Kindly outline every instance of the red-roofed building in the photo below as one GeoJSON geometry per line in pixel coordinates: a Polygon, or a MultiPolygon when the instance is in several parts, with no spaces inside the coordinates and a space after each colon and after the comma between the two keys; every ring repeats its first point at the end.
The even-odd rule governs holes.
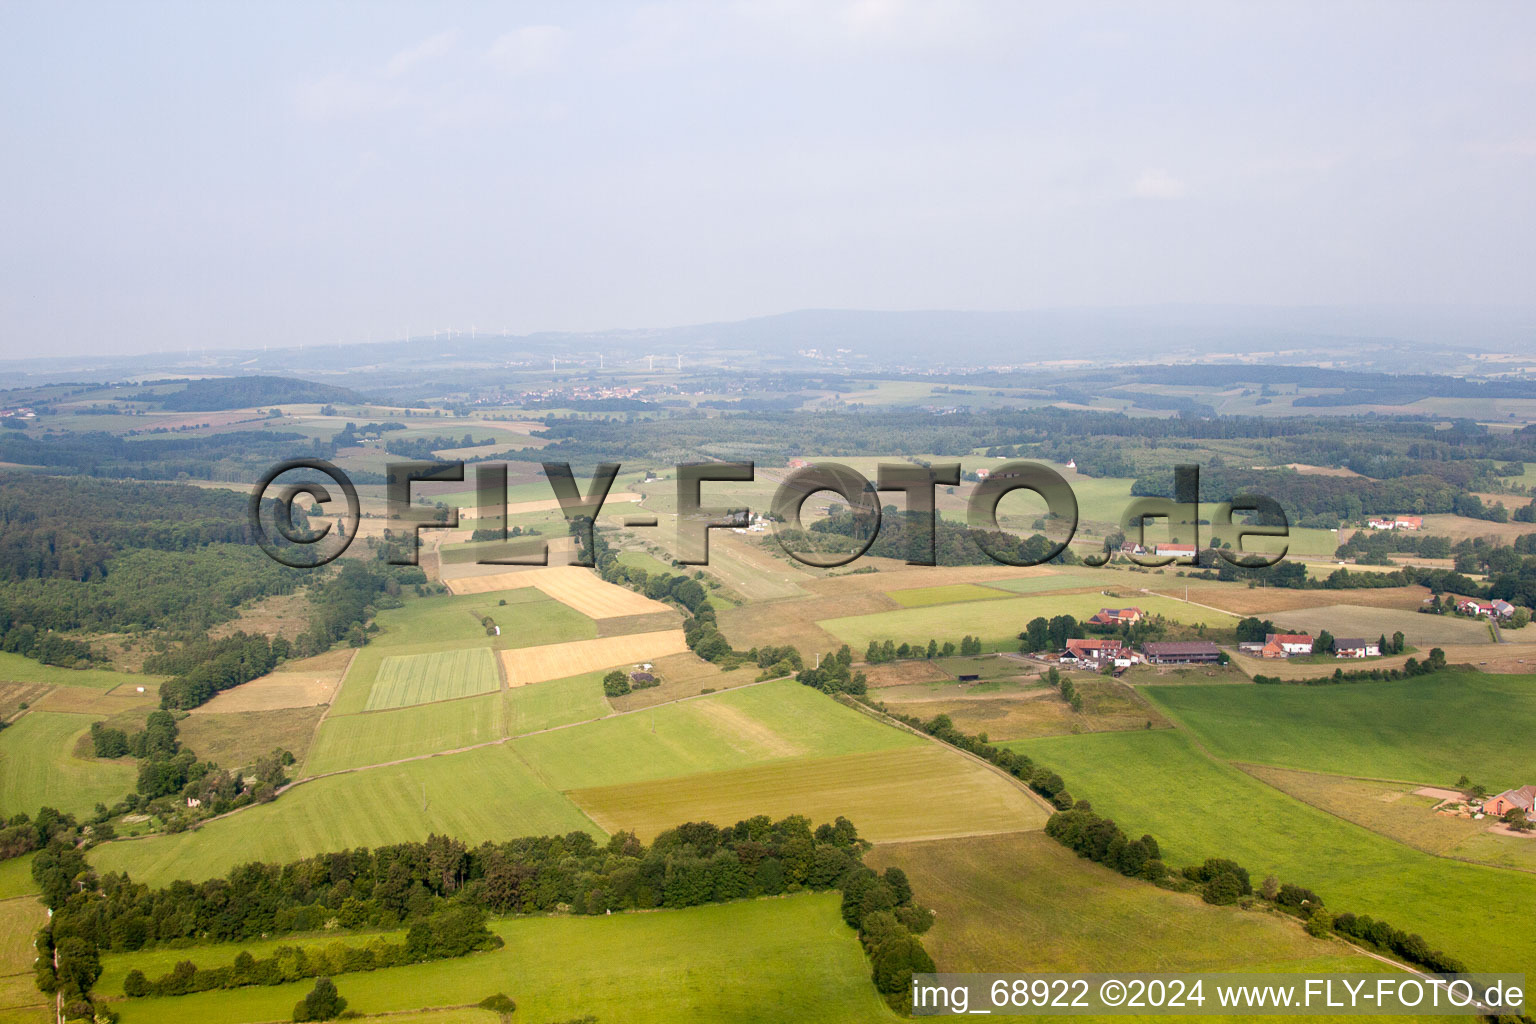
{"type": "Polygon", "coordinates": [[[1287,657],[1295,655],[1313,654],[1314,643],[1313,638],[1306,634],[1267,634],[1265,644],[1265,657],[1271,656],[1267,653],[1271,646],[1277,647],[1281,652],[1279,656],[1287,657]]]}
{"type": "Polygon", "coordinates": [[[1189,558],[1194,558],[1196,554],[1196,549],[1193,545],[1171,544],[1160,544],[1155,547],[1155,555],[1162,557],[1189,558]]]}
{"type": "Polygon", "coordinates": [[[1510,810],[1518,808],[1524,811],[1529,816],[1536,816],[1536,786],[1528,785],[1517,789],[1509,790],[1487,799],[1482,805],[1482,809],[1485,814],[1501,817],[1510,810]]]}
{"type": "Polygon", "coordinates": [[[1144,617],[1142,610],[1136,607],[1115,609],[1102,608],[1086,621],[1090,625],[1102,627],[1136,623],[1144,617]]]}

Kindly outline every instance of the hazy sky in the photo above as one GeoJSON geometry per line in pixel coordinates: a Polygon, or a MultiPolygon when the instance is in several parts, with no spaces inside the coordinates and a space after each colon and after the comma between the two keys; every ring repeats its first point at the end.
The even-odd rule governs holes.
{"type": "Polygon", "coordinates": [[[1199,302],[1334,304],[1362,302],[1529,303],[1536,257],[1536,5],[1521,2],[983,3],[884,0],[619,4],[4,3],[0,15],[0,356],[372,340],[453,325],[517,331],[670,325],[817,307],[1018,309],[1043,306],[1199,302]]]}

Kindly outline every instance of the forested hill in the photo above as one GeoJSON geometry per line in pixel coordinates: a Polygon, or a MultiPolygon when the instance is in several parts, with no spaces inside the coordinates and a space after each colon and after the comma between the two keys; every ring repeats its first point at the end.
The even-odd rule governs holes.
{"type": "Polygon", "coordinates": [[[362,397],[349,389],[292,378],[265,376],[230,377],[190,381],[185,389],[162,396],[153,396],[165,409],[176,411],[212,411],[300,403],[358,402],[362,397]]]}
{"type": "Polygon", "coordinates": [[[0,472],[0,582],[34,578],[90,579],[101,575],[110,557],[128,549],[184,551],[217,542],[244,543],[247,539],[247,496],[236,491],[174,484],[142,484],[0,472]]]}

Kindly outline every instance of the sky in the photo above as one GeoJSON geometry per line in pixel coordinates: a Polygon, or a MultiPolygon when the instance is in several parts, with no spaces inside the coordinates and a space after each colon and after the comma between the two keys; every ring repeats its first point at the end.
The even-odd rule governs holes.
{"type": "Polygon", "coordinates": [[[1536,240],[1536,5],[1504,2],[1004,3],[807,0],[630,3],[0,3],[0,358],[389,340],[439,329],[601,330],[730,320],[803,308],[996,310],[1165,303],[1530,305],[1536,240]]]}

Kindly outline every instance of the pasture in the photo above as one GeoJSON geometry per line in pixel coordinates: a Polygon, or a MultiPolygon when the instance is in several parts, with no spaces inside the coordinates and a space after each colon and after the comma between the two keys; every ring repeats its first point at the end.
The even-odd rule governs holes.
{"type": "Polygon", "coordinates": [[[213,761],[229,768],[252,765],[259,758],[278,748],[288,749],[301,764],[307,755],[318,724],[324,712],[321,706],[265,711],[191,715],[179,722],[179,735],[183,745],[195,751],[200,758],[213,761]]]}
{"type": "Polygon", "coordinates": [[[1160,842],[1165,860],[1175,869],[1214,856],[1231,857],[1260,879],[1269,874],[1316,890],[1335,912],[1347,910],[1385,919],[1483,970],[1525,970],[1536,957],[1536,939],[1523,908],[1536,904],[1536,875],[1457,862],[1425,854],[1295,800],[1236,769],[1204,756],[1180,730],[1160,730],[1058,737],[1007,744],[1060,772],[1075,798],[1091,800],[1096,812],[1113,818],[1129,834],[1151,833],[1160,842]]]}
{"type": "Polygon", "coordinates": [[[1001,681],[973,683],[922,683],[882,688],[876,697],[903,714],[929,720],[941,713],[948,716],[957,729],[970,734],[985,733],[992,742],[1050,735],[1146,728],[1165,728],[1169,723],[1131,687],[1115,679],[1075,674],[1070,678],[1084,699],[1082,712],[1075,712],[1059,693],[1039,680],[1029,682],[1001,681]]]}
{"type": "Polygon", "coordinates": [[[387,656],[381,662],[365,705],[367,711],[409,706],[472,696],[500,689],[501,684],[494,655],[487,647],[474,647],[423,654],[387,656]]]}
{"type": "Polygon", "coordinates": [[[655,660],[668,655],[684,653],[688,650],[681,628],[653,632],[549,644],[502,651],[500,655],[510,685],[515,687],[603,669],[655,660]]]}
{"type": "Polygon", "coordinates": [[[776,817],[802,813],[819,822],[842,815],[854,822],[863,838],[881,842],[1042,828],[1049,813],[1039,803],[1003,776],[946,748],[931,743],[898,749],[828,758],[794,758],[757,766],[683,777],[573,790],[568,795],[606,831],[633,830],[645,841],[679,822],[698,820],[732,822],[761,813],[776,817]]]}
{"type": "Polygon", "coordinates": [[[0,816],[7,817],[20,813],[35,815],[41,806],[50,806],[78,816],[89,816],[97,802],[114,804],[134,789],[137,773],[131,763],[74,757],[77,742],[87,733],[96,716],[30,711],[0,733],[0,816]]]}
{"type": "Polygon", "coordinates": [[[965,634],[978,635],[985,641],[1002,642],[1014,640],[1032,618],[1069,614],[1083,621],[1104,607],[1138,606],[1146,612],[1191,625],[1202,623],[1214,630],[1234,629],[1237,621],[1232,616],[1154,595],[1137,594],[1125,597],[1107,597],[1095,592],[1005,598],[997,601],[974,601],[824,619],[816,623],[861,653],[870,641],[890,639],[897,641],[958,640],[965,634]]]}
{"type": "Polygon", "coordinates": [[[478,745],[504,738],[503,703],[498,694],[485,694],[477,697],[350,715],[331,715],[320,725],[303,772],[309,776],[348,769],[383,764],[402,759],[478,745]]]}
{"type": "Polygon", "coordinates": [[[35,854],[27,854],[20,857],[6,859],[0,862],[0,900],[8,899],[23,895],[28,895],[36,892],[38,888],[31,875],[31,863],[35,854]]]}
{"type": "Polygon", "coordinates": [[[899,867],[907,873],[919,901],[938,912],[933,928],[922,938],[941,972],[1041,971],[1048,972],[1143,971],[1147,972],[1311,970],[1366,970],[1364,958],[1348,957],[1343,947],[1309,937],[1297,923],[1275,916],[1207,905],[1197,896],[1169,892],[1085,860],[1040,832],[1019,833],[877,846],[864,860],[873,868],[899,867]]]}
{"type": "Polygon", "coordinates": [[[1432,813],[1440,798],[1416,795],[1414,784],[1383,782],[1260,766],[1247,766],[1245,772],[1299,800],[1427,853],[1536,872],[1536,841],[1490,833],[1489,821],[1432,813]]]}
{"type": "Polygon", "coordinates": [[[969,583],[913,588],[889,591],[887,596],[904,608],[916,608],[970,601],[1003,599],[1008,595],[995,587],[969,583]]]}
{"type": "Polygon", "coordinates": [[[823,757],[894,749],[923,743],[919,738],[876,721],[796,682],[789,680],[744,687],[614,717],[558,731],[514,739],[509,744],[552,787],[562,790],[608,786],[719,771],[792,757],[823,757]]]}
{"type": "Polygon", "coordinates": [[[89,860],[100,871],[127,871],[137,880],[164,886],[179,878],[195,880],[224,875],[236,865],[252,861],[285,862],[327,851],[425,839],[430,832],[449,834],[470,843],[585,829],[602,840],[602,832],[566,797],[541,783],[529,766],[501,745],[339,775],[297,785],[272,803],[250,807],[186,833],[109,842],[90,851],[89,860]]]}
{"type": "Polygon", "coordinates": [[[382,610],[376,618],[383,632],[370,646],[417,645],[429,640],[438,645],[515,647],[590,638],[597,634],[591,618],[531,587],[511,590],[501,588],[466,595],[436,595],[409,599],[403,608],[382,610]],[[489,615],[501,628],[501,636],[488,638],[482,619],[489,615]]]}
{"type": "Polygon", "coordinates": [[[1184,723],[1215,755],[1231,761],[1424,784],[1451,785],[1464,773],[1493,792],[1533,781],[1530,740],[1536,719],[1536,677],[1448,671],[1409,680],[1307,687],[1287,685],[1142,687],[1142,692],[1170,716],[1184,723]]]}
{"type": "Polygon", "coordinates": [[[164,677],[125,673],[103,669],[72,669],[44,664],[16,653],[0,652],[0,682],[20,682],[41,683],[59,686],[84,687],[105,691],[126,684],[132,686],[143,685],[152,693],[164,677]]]}
{"type": "Polygon", "coordinates": [[[1285,627],[1316,635],[1323,629],[1338,637],[1362,637],[1374,640],[1383,634],[1390,639],[1395,631],[1402,631],[1408,644],[1418,648],[1422,657],[1433,646],[1448,644],[1488,644],[1493,641],[1486,621],[1450,615],[1430,615],[1408,610],[1338,604],[1311,608],[1289,610],[1281,613],[1285,627]]]}
{"type": "MultiPolygon", "coordinates": [[[[517,1018],[536,1022],[563,1021],[594,1014],[599,1021],[632,1024],[672,1024],[681,1021],[781,1024],[786,1021],[823,1020],[862,1024],[897,1020],[870,983],[868,963],[854,933],[841,920],[836,893],[806,894],[650,913],[629,913],[598,917],[502,918],[490,926],[505,942],[503,949],[452,960],[338,976],[336,984],[353,1009],[366,1014],[462,1006],[492,992],[505,991],[518,1003],[517,1018]]],[[[293,1006],[314,984],[307,982],[114,1003],[126,1024],[225,1024],[289,1019],[293,1006]]],[[[421,1018],[434,1024],[490,1022],[492,1014],[475,1010],[421,1018]]],[[[114,975],[124,969],[115,955],[106,962],[114,975]]],[[[389,1016],[391,1024],[415,1018],[389,1016]]]]}
{"type": "Polygon", "coordinates": [[[516,736],[603,717],[613,712],[603,693],[601,671],[509,689],[505,697],[507,733],[516,736]]]}

